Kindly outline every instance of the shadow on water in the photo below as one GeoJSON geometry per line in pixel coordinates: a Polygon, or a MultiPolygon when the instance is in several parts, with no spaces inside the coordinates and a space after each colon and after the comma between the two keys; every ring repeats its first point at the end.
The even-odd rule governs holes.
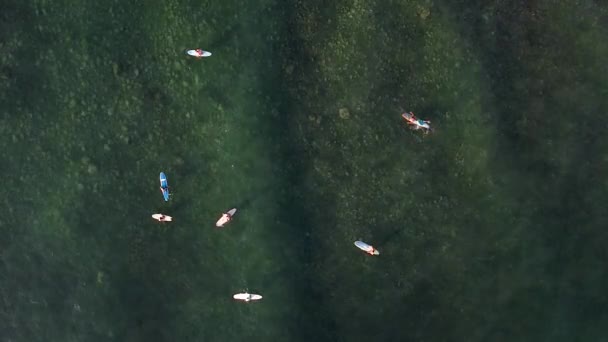
{"type": "MultiPolygon", "coordinates": [[[[325,334],[332,331],[331,320],[323,314],[319,314],[317,307],[320,301],[319,295],[314,287],[308,267],[312,258],[310,237],[311,227],[305,202],[312,199],[305,194],[306,186],[303,181],[307,167],[305,158],[294,130],[294,119],[290,114],[292,110],[292,102],[286,89],[282,73],[274,71],[263,70],[263,89],[259,89],[260,94],[270,94],[266,101],[275,109],[263,120],[268,123],[260,126],[258,133],[270,140],[270,153],[277,156],[272,167],[272,176],[275,177],[270,184],[254,190],[241,197],[239,201],[225,208],[236,207],[239,211],[254,208],[258,199],[275,197],[279,211],[276,220],[285,228],[274,232],[272,240],[281,242],[281,249],[275,252],[275,258],[284,258],[283,266],[273,272],[274,277],[267,277],[268,288],[277,286],[276,281],[287,282],[286,287],[290,288],[287,298],[293,298],[295,303],[289,304],[297,311],[289,314],[291,319],[283,329],[297,340],[336,340],[325,334]]],[[[291,61],[299,61],[306,58],[300,50],[301,46],[294,37],[288,32],[280,36],[289,37],[289,41],[277,41],[272,48],[272,52],[278,52],[273,62],[281,66],[285,57],[291,61]]],[[[216,49],[231,42],[237,32],[244,29],[239,25],[235,25],[215,38],[209,46],[216,49]]],[[[294,14],[288,5],[281,4],[269,11],[289,22],[294,14]]],[[[227,95],[217,89],[207,90],[210,97],[223,104],[229,104],[227,95]]],[[[196,172],[196,165],[184,165],[184,174],[196,172]]],[[[290,25],[282,25],[286,31],[294,30],[290,25]]],[[[181,209],[179,205],[174,209],[181,209]]]]}
{"type": "MultiPolygon", "coordinates": [[[[178,267],[185,274],[187,269],[181,264],[175,265],[170,256],[177,258],[171,251],[171,237],[166,235],[168,227],[154,221],[150,216],[151,212],[146,209],[152,207],[151,202],[163,201],[159,192],[157,200],[152,199],[143,204],[138,194],[146,191],[138,185],[129,185],[128,196],[122,195],[123,202],[130,205],[116,204],[113,217],[104,217],[103,213],[97,213],[95,209],[101,205],[100,200],[91,196],[84,199],[78,213],[80,222],[77,226],[83,230],[76,233],[80,241],[92,244],[89,249],[96,258],[89,261],[90,272],[103,272],[106,286],[111,289],[114,295],[105,299],[108,303],[96,308],[96,312],[103,313],[102,318],[95,324],[99,327],[106,326],[113,331],[117,340],[148,341],[172,341],[171,330],[167,327],[175,313],[175,305],[187,292],[179,281],[164,276],[168,271],[178,267]]],[[[190,252],[194,248],[191,243],[178,246],[182,253],[190,252]]],[[[104,189],[99,192],[100,197],[111,190],[104,189]]]]}
{"type": "Polygon", "coordinates": [[[35,21],[36,17],[35,10],[24,2],[10,1],[2,6],[0,17],[0,53],[8,57],[0,63],[0,89],[0,101],[3,109],[16,111],[25,108],[30,108],[35,111],[34,122],[43,127],[47,112],[38,107],[39,99],[45,98],[47,91],[48,77],[45,69],[39,62],[41,55],[32,52],[29,47],[34,46],[45,51],[51,44],[55,37],[49,37],[48,33],[43,33],[34,29],[28,23],[35,21]]]}
{"type": "MultiPolygon", "coordinates": [[[[384,234],[378,238],[377,237],[377,242],[374,242],[378,248],[381,248],[381,246],[385,246],[389,244],[390,244],[390,242],[398,237],[403,234],[406,230],[401,227],[399,228],[393,228],[389,230],[389,228],[387,227],[383,227],[379,226],[377,231],[386,231],[389,233],[384,234]]],[[[401,241],[403,240],[398,240],[401,241]]]]}
{"type": "MultiPolygon", "coordinates": [[[[281,199],[279,220],[285,223],[289,228],[279,233],[284,241],[290,241],[283,247],[291,251],[286,255],[294,259],[287,264],[298,267],[278,270],[276,274],[285,279],[291,279],[299,302],[300,312],[298,322],[293,322],[293,329],[302,340],[332,341],[336,339],[334,322],[327,310],[319,310],[325,301],[323,290],[315,279],[315,260],[322,251],[318,250],[315,243],[317,228],[310,225],[316,221],[331,226],[336,215],[324,214],[332,211],[331,196],[325,197],[314,191],[316,181],[309,179],[310,159],[315,153],[302,144],[308,133],[301,130],[298,119],[291,114],[300,111],[298,90],[312,80],[307,73],[314,60],[314,56],[306,48],[297,26],[299,11],[301,6],[317,6],[308,2],[288,2],[277,5],[276,13],[280,13],[284,21],[285,39],[276,43],[275,48],[279,50],[281,59],[278,65],[282,70],[279,74],[273,76],[274,80],[265,83],[269,86],[262,92],[272,94],[272,102],[277,103],[278,118],[272,121],[271,136],[281,159],[279,172],[282,176],[281,188],[286,189],[281,199]],[[283,87],[276,85],[282,83],[283,87]]],[[[335,4],[328,6],[323,2],[324,11],[314,13],[318,20],[327,19],[336,9],[335,4]]]]}
{"type": "Polygon", "coordinates": [[[209,50],[218,50],[223,47],[231,43],[231,42],[242,30],[242,24],[238,23],[240,24],[235,24],[228,28],[224,30],[213,38],[209,44],[209,50]]]}
{"type": "Polygon", "coordinates": [[[221,105],[224,109],[229,110],[233,108],[233,102],[230,97],[230,94],[226,92],[222,87],[210,85],[210,86],[206,88],[203,92],[207,94],[211,99],[221,105]]]}
{"type": "Polygon", "coordinates": [[[262,198],[269,194],[273,193],[274,186],[269,185],[264,187],[257,191],[253,191],[253,193],[246,196],[240,201],[233,204],[230,208],[237,208],[239,211],[248,209],[251,205],[253,201],[259,198],[262,198]]]}
{"type": "MultiPolygon", "coordinates": [[[[597,186],[601,181],[600,170],[606,166],[601,150],[606,143],[601,132],[606,123],[604,114],[608,104],[593,91],[600,77],[590,74],[585,68],[585,62],[601,49],[596,46],[577,44],[575,40],[559,38],[585,35],[584,30],[554,14],[567,10],[568,1],[548,12],[543,2],[504,2],[495,4],[476,1],[444,1],[447,12],[455,14],[456,21],[468,23],[460,26],[461,34],[475,47],[489,79],[491,95],[487,98],[497,129],[496,171],[509,176],[501,179],[508,188],[504,190],[522,200],[511,211],[522,214],[513,221],[526,228],[527,250],[531,255],[524,259],[513,258],[508,262],[520,264],[520,279],[534,279],[551,285],[533,288],[535,298],[548,298],[541,309],[535,308],[535,301],[512,301],[509,306],[498,307],[494,316],[501,323],[528,314],[530,325],[520,324],[502,331],[503,336],[532,338],[548,332],[532,326],[537,324],[552,327],[562,321],[569,321],[570,327],[561,332],[572,339],[581,338],[576,333],[600,322],[598,317],[580,315],[570,310],[574,305],[583,312],[599,312],[598,302],[603,295],[597,284],[607,282],[606,277],[590,271],[580,273],[580,269],[593,270],[600,254],[593,248],[608,238],[604,228],[606,219],[600,204],[608,194],[597,186]],[[563,313],[556,317],[555,307],[563,313]],[[540,274],[530,264],[543,270],[540,274]],[[585,285],[573,286],[572,281],[585,285]]],[[[595,19],[572,15],[578,22],[591,22],[595,19]]]]}

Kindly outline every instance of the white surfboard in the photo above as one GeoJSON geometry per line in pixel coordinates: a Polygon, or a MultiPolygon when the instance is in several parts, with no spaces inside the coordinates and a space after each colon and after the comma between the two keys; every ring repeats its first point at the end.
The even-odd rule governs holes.
{"type": "Polygon", "coordinates": [[[430,124],[429,126],[430,121],[422,120],[415,118],[416,117],[412,114],[414,113],[409,113],[405,112],[407,113],[402,113],[402,116],[406,121],[409,125],[413,125],[414,127],[412,128],[417,129],[431,130],[430,124]]]}
{"type": "Polygon", "coordinates": [[[261,295],[255,294],[250,294],[246,292],[247,293],[240,293],[233,295],[233,298],[237,300],[246,301],[246,302],[259,300],[263,298],[261,295]]]}
{"type": "Polygon", "coordinates": [[[153,218],[159,221],[163,222],[167,222],[172,221],[172,217],[170,216],[165,215],[161,214],[153,214],[152,217],[153,218]]]}
{"type": "Polygon", "coordinates": [[[198,57],[208,57],[212,55],[212,53],[207,51],[202,51],[202,55],[198,53],[195,49],[190,49],[192,50],[187,50],[187,54],[191,56],[198,57]]]}
{"type": "Polygon", "coordinates": [[[237,211],[237,209],[235,208],[231,208],[227,213],[223,214],[222,215],[216,223],[216,227],[222,227],[229,222],[237,211]]]}
{"type": "Polygon", "coordinates": [[[426,122],[422,123],[423,124],[418,123],[418,125],[419,127],[425,129],[429,130],[430,129],[430,125],[426,122]]]}
{"type": "Polygon", "coordinates": [[[378,250],[374,249],[372,246],[367,244],[367,243],[360,241],[355,241],[354,244],[356,246],[360,249],[366,252],[368,252],[372,250],[374,251],[374,255],[378,255],[380,254],[378,250]]]}

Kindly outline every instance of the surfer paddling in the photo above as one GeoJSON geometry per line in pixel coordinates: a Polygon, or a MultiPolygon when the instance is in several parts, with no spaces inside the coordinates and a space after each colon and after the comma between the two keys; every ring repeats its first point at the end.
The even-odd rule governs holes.
{"type": "Polygon", "coordinates": [[[364,242],[360,241],[355,241],[355,246],[367,253],[373,256],[381,254],[379,252],[379,251],[372,246],[364,242]]]}
{"type": "Polygon", "coordinates": [[[222,215],[216,223],[216,227],[223,227],[223,226],[231,221],[233,217],[237,210],[235,207],[227,212],[222,214],[222,215]]]}
{"type": "Polygon", "coordinates": [[[187,54],[194,57],[199,58],[208,57],[212,55],[212,53],[208,51],[205,51],[199,48],[200,49],[197,49],[187,50],[187,54]]]}
{"type": "Polygon", "coordinates": [[[259,300],[263,298],[261,295],[257,294],[251,294],[247,292],[243,293],[239,293],[232,296],[236,300],[244,301],[246,302],[259,300]]]}
{"type": "Polygon", "coordinates": [[[165,215],[161,214],[153,214],[152,217],[153,218],[160,222],[171,222],[173,217],[165,215]]]}
{"type": "Polygon", "coordinates": [[[429,133],[431,129],[430,124],[431,122],[427,120],[422,120],[416,117],[414,113],[412,112],[406,112],[401,115],[405,120],[409,127],[414,130],[422,130],[425,134],[429,133]]]}

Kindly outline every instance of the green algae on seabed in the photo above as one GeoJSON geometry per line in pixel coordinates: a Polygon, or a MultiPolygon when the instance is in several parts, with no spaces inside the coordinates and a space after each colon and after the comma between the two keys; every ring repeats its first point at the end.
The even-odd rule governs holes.
{"type": "Polygon", "coordinates": [[[59,340],[218,340],[293,340],[298,317],[302,317],[292,286],[298,259],[292,257],[291,248],[277,248],[281,241],[265,241],[269,238],[282,238],[289,225],[275,220],[280,210],[276,196],[283,186],[283,176],[270,129],[276,99],[263,94],[275,77],[270,62],[275,58],[273,45],[266,42],[266,35],[281,35],[280,26],[249,15],[256,12],[270,18],[274,12],[261,11],[274,4],[238,2],[193,7],[177,1],[163,2],[160,7],[114,2],[79,4],[62,1],[14,4],[17,14],[27,18],[28,26],[15,26],[9,35],[11,53],[2,60],[15,84],[7,85],[14,98],[4,97],[4,127],[11,126],[13,141],[2,136],[9,163],[4,171],[21,178],[3,191],[19,192],[8,206],[21,213],[10,216],[2,227],[13,227],[3,235],[5,270],[2,287],[5,304],[3,337],[14,341],[59,340]],[[273,294],[261,305],[247,309],[234,304],[230,295],[246,288],[259,289],[273,294]],[[243,205],[239,216],[226,231],[214,230],[213,223],[221,212],[235,205],[243,205]],[[163,203],[159,193],[157,175],[160,170],[167,172],[175,193],[170,203],[163,203]],[[198,46],[214,51],[214,57],[203,61],[188,58],[183,51],[198,46]],[[174,224],[159,226],[149,216],[158,211],[176,216],[174,224]]]}
{"type": "MultiPolygon", "coordinates": [[[[462,266],[453,257],[463,248],[458,240],[465,226],[453,225],[449,232],[444,231],[452,215],[460,216],[455,207],[456,202],[474,200],[461,191],[477,194],[491,191],[492,178],[487,169],[489,150],[493,149],[490,133],[493,128],[480,108],[484,89],[479,60],[462,49],[463,44],[449,22],[437,15],[422,20],[416,14],[414,5],[387,5],[346,1],[338,11],[336,30],[322,43],[310,40],[319,62],[311,73],[322,80],[328,80],[326,97],[306,98],[325,123],[320,127],[312,123],[308,133],[319,147],[313,149],[311,164],[332,166],[317,169],[309,176],[312,189],[331,189],[336,198],[324,206],[312,205],[311,209],[316,217],[336,217],[327,224],[316,223],[312,232],[319,247],[314,273],[320,275],[322,292],[328,293],[327,306],[336,322],[338,336],[361,336],[369,338],[393,331],[403,324],[402,320],[380,322],[384,316],[377,311],[387,307],[399,289],[391,287],[405,277],[411,284],[435,267],[451,269],[446,275],[446,283],[437,283],[438,288],[447,285],[447,278],[461,279],[462,266]],[[394,262],[369,261],[375,266],[360,268],[346,246],[359,238],[383,245],[383,254],[394,262]],[[412,110],[436,123],[436,132],[417,144],[400,120],[399,113],[403,109],[412,110]],[[349,108],[351,119],[344,121],[335,118],[339,107],[349,108]],[[362,298],[376,309],[360,311],[361,303],[347,298],[362,298]],[[406,14],[401,26],[394,26],[392,14],[406,14]],[[392,234],[401,234],[397,240],[408,241],[407,246],[387,239],[392,234]],[[365,279],[354,283],[346,280],[355,272],[365,279]],[[349,323],[348,317],[358,311],[356,325],[349,323]],[[429,177],[433,173],[443,173],[442,178],[429,177]],[[383,291],[370,291],[370,287],[381,287],[383,291]],[[335,214],[326,213],[328,205],[335,214]],[[454,183],[461,183],[457,189],[452,188],[454,183]],[[438,244],[429,250],[429,243],[438,244]],[[382,15],[385,21],[375,20],[382,15]]],[[[399,311],[406,319],[409,308],[405,302],[399,311]]]]}
{"type": "MultiPolygon", "coordinates": [[[[606,101],[595,96],[606,87],[606,73],[587,74],[587,70],[606,70],[598,64],[607,45],[599,38],[607,29],[599,23],[607,8],[587,2],[577,9],[574,2],[540,2],[522,7],[511,2],[381,2],[339,1],[332,13],[310,10],[298,20],[299,39],[312,61],[296,80],[302,84],[291,93],[303,105],[301,116],[312,116],[316,120],[301,120],[297,131],[312,166],[301,186],[315,190],[302,199],[311,216],[315,260],[312,273],[323,279],[314,286],[327,305],[336,328],[335,338],[349,340],[536,340],[549,336],[576,339],[582,326],[591,340],[600,336],[592,326],[602,323],[602,316],[568,314],[564,307],[556,317],[554,308],[568,305],[555,298],[577,302],[576,294],[561,291],[562,277],[567,279],[581,273],[577,267],[558,270],[566,255],[575,258],[585,246],[569,241],[577,223],[566,226],[553,217],[559,207],[559,217],[582,217],[571,210],[594,211],[596,217],[584,216],[586,241],[607,236],[601,227],[607,216],[598,212],[607,188],[590,190],[605,160],[599,152],[606,142],[589,124],[592,116],[603,127],[606,101]],[[436,132],[421,140],[399,127],[399,111],[409,109],[432,121],[436,132]],[[343,252],[358,237],[371,242],[384,252],[379,259],[367,259],[343,252]],[[570,178],[578,173],[567,166],[577,160],[571,153],[590,144],[580,175],[592,176],[588,180],[570,178]],[[545,321],[573,321],[558,334],[545,321]],[[351,118],[343,121],[336,113],[347,107],[351,118]],[[556,237],[550,235],[551,227],[561,227],[556,237]],[[584,210],[573,198],[585,201],[584,210]],[[575,126],[577,116],[583,120],[582,126],[575,126]],[[580,89],[566,94],[563,88],[580,89]],[[594,84],[595,90],[581,91],[594,84]],[[568,178],[554,177],[565,172],[568,178]],[[571,249],[563,253],[563,244],[571,249]]],[[[600,299],[598,284],[583,286],[587,295],[600,299]]],[[[598,307],[590,300],[585,303],[588,311],[598,307]]],[[[590,272],[585,277],[598,280],[597,272],[590,272]]],[[[589,256],[585,265],[594,265],[589,256]]]]}
{"type": "Polygon", "coordinates": [[[604,135],[607,87],[605,6],[590,2],[536,2],[531,4],[491,1],[301,1],[252,3],[184,0],[150,4],[113,1],[83,4],[66,1],[9,2],[0,15],[0,84],[1,140],[5,153],[1,230],[1,338],[14,341],[246,341],[344,340],[413,341],[562,340],[600,340],[605,319],[603,245],[606,238],[606,142],[604,135]],[[436,132],[424,138],[406,129],[398,114],[405,109],[432,121],[436,132]],[[235,305],[230,294],[247,289],[263,293],[266,300],[254,305],[235,305]],[[166,172],[175,191],[171,201],[164,204],[158,188],[158,171],[166,172]],[[213,224],[222,211],[234,206],[241,210],[225,230],[214,230],[213,224]],[[383,251],[379,258],[368,258],[351,246],[360,237],[383,251]],[[213,58],[195,61],[183,52],[195,46],[213,51],[213,58]],[[157,225],[149,216],[156,211],[176,217],[171,225],[157,225]]]}

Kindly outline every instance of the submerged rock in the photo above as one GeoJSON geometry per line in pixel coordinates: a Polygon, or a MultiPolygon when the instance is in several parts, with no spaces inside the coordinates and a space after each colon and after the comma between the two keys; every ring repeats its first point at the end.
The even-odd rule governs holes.
{"type": "Polygon", "coordinates": [[[90,174],[96,174],[97,172],[97,167],[95,165],[89,164],[87,168],[87,172],[90,174]]]}
{"type": "Polygon", "coordinates": [[[431,14],[431,12],[430,8],[426,7],[419,6],[418,11],[417,11],[420,18],[424,20],[425,19],[431,14]]]}
{"type": "Polygon", "coordinates": [[[340,108],[338,113],[340,118],[345,119],[349,119],[350,117],[350,113],[348,109],[346,108],[340,108]]]}

